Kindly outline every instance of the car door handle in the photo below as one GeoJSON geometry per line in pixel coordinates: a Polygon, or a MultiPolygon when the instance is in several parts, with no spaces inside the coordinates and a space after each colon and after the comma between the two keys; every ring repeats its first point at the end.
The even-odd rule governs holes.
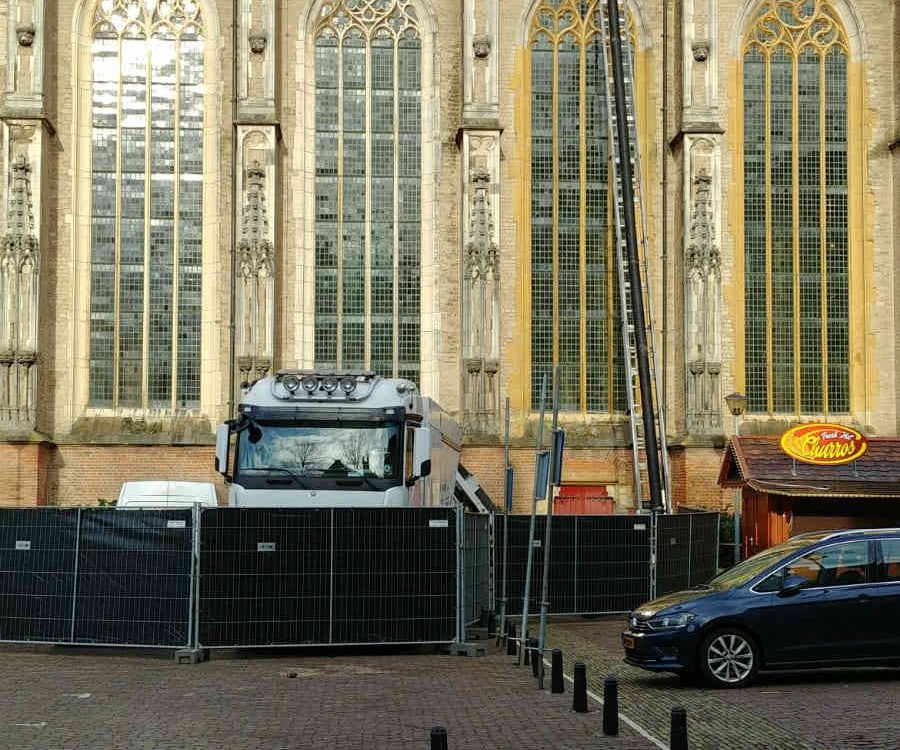
{"type": "Polygon", "coordinates": [[[871,600],[871,596],[864,594],[860,594],[857,599],[858,603],[862,605],[868,604],[871,600]]]}

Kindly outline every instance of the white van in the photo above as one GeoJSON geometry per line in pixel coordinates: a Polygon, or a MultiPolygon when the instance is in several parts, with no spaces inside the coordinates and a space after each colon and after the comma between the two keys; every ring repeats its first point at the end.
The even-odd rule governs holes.
{"type": "Polygon", "coordinates": [[[215,487],[212,483],[204,482],[170,481],[129,481],[122,485],[116,507],[120,509],[169,509],[190,508],[195,502],[204,507],[216,507],[218,503],[215,487]]]}

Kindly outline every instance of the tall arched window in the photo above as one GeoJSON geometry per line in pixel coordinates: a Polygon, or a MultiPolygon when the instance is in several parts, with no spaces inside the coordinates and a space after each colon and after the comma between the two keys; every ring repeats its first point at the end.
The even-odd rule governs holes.
{"type": "Polygon", "coordinates": [[[99,407],[129,407],[166,410],[197,409],[200,401],[201,254],[204,95],[204,36],[200,5],[193,0],[100,0],[95,10],[92,29],[91,272],[89,405],[99,407]]]}
{"type": "Polygon", "coordinates": [[[847,139],[847,36],[835,12],[825,0],[765,0],[759,7],[743,44],[743,112],[745,349],[746,387],[750,410],[759,413],[849,412],[848,188],[847,139]]]}
{"type": "MultiPolygon", "coordinates": [[[[530,80],[531,364],[531,397],[533,409],[539,400],[542,376],[560,365],[560,406],[565,410],[609,413],[626,409],[618,284],[616,277],[607,110],[605,95],[605,61],[598,13],[606,11],[602,0],[544,0],[536,8],[529,29],[530,80]]],[[[634,45],[634,25],[628,24],[634,45]]]]}
{"type": "Polygon", "coordinates": [[[422,136],[422,47],[415,8],[411,0],[383,3],[378,0],[348,0],[325,4],[315,28],[315,354],[317,367],[366,368],[386,376],[397,376],[420,381],[420,291],[422,136]]]}

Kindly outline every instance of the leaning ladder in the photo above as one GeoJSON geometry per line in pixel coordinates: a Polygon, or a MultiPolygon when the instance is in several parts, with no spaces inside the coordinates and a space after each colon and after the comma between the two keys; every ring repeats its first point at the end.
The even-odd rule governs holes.
{"type": "MultiPolygon", "coordinates": [[[[609,135],[609,149],[612,160],[616,258],[619,286],[626,382],[626,390],[633,450],[633,465],[636,507],[643,508],[643,499],[649,497],[649,482],[647,474],[646,447],[644,436],[643,408],[653,408],[664,494],[663,511],[670,511],[670,477],[660,374],[656,365],[657,335],[653,320],[650,278],[647,261],[648,251],[645,206],[635,109],[633,53],[626,29],[624,3],[617,0],[626,100],[627,124],[634,182],[634,206],[626,207],[623,203],[619,158],[609,22],[605,9],[598,7],[605,55],[605,90],[609,135]],[[634,210],[639,219],[638,253],[640,272],[638,281],[644,302],[645,321],[635,321],[630,298],[632,281],[627,262],[624,210],[634,210]],[[634,338],[635,326],[640,324],[646,327],[648,355],[652,385],[650,394],[641,394],[634,338]]],[[[655,550],[656,523],[651,523],[651,549],[655,550]]]]}

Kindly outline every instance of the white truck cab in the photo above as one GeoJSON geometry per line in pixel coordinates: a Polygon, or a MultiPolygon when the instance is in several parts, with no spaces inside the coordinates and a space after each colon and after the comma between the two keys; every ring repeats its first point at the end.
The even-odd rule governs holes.
{"type": "Polygon", "coordinates": [[[284,371],[256,382],[240,401],[237,418],[218,427],[215,466],[229,485],[229,507],[368,507],[453,506],[462,429],[433,400],[421,396],[409,380],[382,378],[369,371],[340,372],[284,371]]]}

